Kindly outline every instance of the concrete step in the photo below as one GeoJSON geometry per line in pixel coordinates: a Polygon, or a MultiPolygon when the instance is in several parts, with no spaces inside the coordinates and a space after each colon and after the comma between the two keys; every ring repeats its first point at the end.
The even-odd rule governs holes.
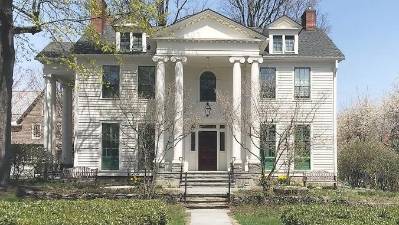
{"type": "MultiPolygon", "coordinates": [[[[192,179],[187,179],[187,182],[205,182],[203,183],[210,182],[219,182],[228,183],[228,179],[224,179],[216,178],[218,179],[214,178],[216,179],[202,178],[190,178],[192,179]]],[[[186,182],[184,181],[186,180],[182,180],[182,183],[186,182]]]]}
{"type": "Polygon", "coordinates": [[[208,198],[187,198],[186,202],[189,203],[228,203],[228,199],[226,198],[212,198],[206,197],[208,198]]]}
{"type": "Polygon", "coordinates": [[[230,207],[228,206],[230,205],[226,202],[216,202],[212,203],[206,202],[202,202],[200,203],[187,203],[186,206],[187,208],[192,209],[222,209],[230,207]]]}
{"type": "Polygon", "coordinates": [[[226,194],[207,194],[209,193],[202,194],[204,193],[198,194],[199,193],[195,194],[190,194],[190,193],[185,197],[190,198],[209,198],[207,197],[212,198],[227,198],[228,196],[226,191],[226,194]]]}
{"type": "MultiPolygon", "coordinates": [[[[187,187],[228,187],[228,183],[226,182],[187,182],[187,187]]],[[[183,183],[181,183],[181,187],[184,187],[185,184],[183,183]]]]}

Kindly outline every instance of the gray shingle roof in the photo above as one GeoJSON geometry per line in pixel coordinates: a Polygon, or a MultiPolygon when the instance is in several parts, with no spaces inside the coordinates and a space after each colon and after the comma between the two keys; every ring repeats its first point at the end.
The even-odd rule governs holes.
{"type": "Polygon", "coordinates": [[[19,123],[21,118],[23,115],[42,94],[44,92],[40,91],[13,91],[12,94],[12,122],[15,124],[19,123]]]}
{"type": "MultiPolygon", "coordinates": [[[[298,55],[287,54],[285,55],[278,55],[278,57],[303,57],[326,58],[334,58],[342,60],[346,57],[344,55],[337,47],[324,31],[318,29],[314,31],[310,31],[303,29],[299,34],[298,55]]],[[[269,56],[272,57],[277,55],[272,55],[265,52],[265,56],[269,56]]]]}
{"type": "MultiPolygon", "coordinates": [[[[324,31],[318,29],[314,31],[310,31],[303,29],[302,30],[299,35],[299,50],[298,55],[270,55],[266,50],[265,55],[267,57],[300,57],[323,58],[332,58],[340,60],[343,60],[345,57],[324,31]]],[[[68,55],[69,54],[102,54],[103,52],[93,44],[89,40],[84,34],[76,43],[51,43],[40,52],[38,56],[43,55],[56,58],[68,55]]],[[[109,25],[105,27],[102,39],[110,43],[115,43],[115,29],[109,25]]],[[[152,54],[151,52],[143,53],[138,53],[132,52],[126,54],[152,54]]],[[[250,28],[260,33],[261,29],[250,28]]],[[[263,33],[266,36],[268,36],[266,28],[263,33]]]]}

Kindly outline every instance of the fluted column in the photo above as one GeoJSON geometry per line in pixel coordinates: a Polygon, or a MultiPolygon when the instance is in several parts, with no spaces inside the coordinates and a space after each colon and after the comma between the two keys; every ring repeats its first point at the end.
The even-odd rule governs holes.
{"type": "Polygon", "coordinates": [[[44,108],[44,120],[43,124],[44,130],[44,138],[43,136],[44,146],[45,150],[52,153],[53,156],[56,156],[55,139],[55,120],[56,114],[55,116],[56,85],[56,81],[53,76],[50,74],[44,76],[45,84],[44,108]]]}
{"type": "Polygon", "coordinates": [[[73,167],[73,163],[72,132],[72,89],[68,83],[63,83],[63,94],[62,115],[63,113],[62,122],[62,160],[63,166],[67,168],[72,167],[73,167]]]}
{"type": "Polygon", "coordinates": [[[156,152],[157,156],[157,162],[164,162],[165,146],[164,140],[165,134],[165,126],[164,128],[165,115],[165,63],[168,62],[169,58],[164,56],[153,56],[153,61],[157,63],[156,70],[155,95],[156,100],[157,122],[156,137],[158,137],[158,140],[156,140],[155,146],[157,146],[156,152]]]}
{"type": "Polygon", "coordinates": [[[241,75],[241,64],[245,62],[245,57],[232,57],[228,60],[233,64],[233,103],[232,108],[233,112],[232,129],[233,140],[232,147],[232,157],[234,157],[234,164],[242,164],[241,153],[241,146],[242,142],[241,131],[241,75]]]}
{"type": "Polygon", "coordinates": [[[260,133],[259,131],[260,127],[259,115],[257,109],[259,102],[259,96],[260,92],[259,83],[259,64],[263,63],[263,57],[250,57],[247,62],[251,64],[251,100],[250,104],[251,116],[251,121],[253,132],[252,130],[253,135],[251,138],[251,144],[250,149],[251,153],[249,157],[249,163],[255,164],[260,162],[259,159],[260,153],[259,149],[260,145],[260,141],[259,137],[260,133]]]}
{"type": "Polygon", "coordinates": [[[175,63],[175,119],[174,140],[175,144],[174,150],[173,163],[180,163],[183,156],[183,127],[184,123],[183,116],[183,103],[184,99],[183,88],[183,64],[187,61],[187,57],[171,57],[171,61],[175,63]]]}

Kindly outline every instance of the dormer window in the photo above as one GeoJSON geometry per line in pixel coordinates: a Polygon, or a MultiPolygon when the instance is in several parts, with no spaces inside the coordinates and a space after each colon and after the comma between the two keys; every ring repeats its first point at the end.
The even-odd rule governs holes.
{"type": "Polygon", "coordinates": [[[116,45],[120,52],[146,52],[146,37],[145,33],[141,33],[123,32],[117,32],[116,39],[116,45]]]}
{"type": "Polygon", "coordinates": [[[297,47],[296,43],[297,39],[297,36],[293,35],[272,35],[273,51],[271,54],[293,54],[297,53],[297,47]]]}
{"type": "Polygon", "coordinates": [[[295,37],[292,35],[286,35],[285,38],[285,52],[288,53],[294,53],[295,51],[295,37]]]}
{"type": "Polygon", "coordinates": [[[125,32],[120,34],[120,51],[123,52],[129,52],[130,50],[130,33],[125,32]]]}
{"type": "Polygon", "coordinates": [[[276,53],[282,53],[283,51],[283,36],[281,35],[274,35],[273,38],[273,51],[276,53]]]}
{"type": "Polygon", "coordinates": [[[142,38],[143,40],[143,34],[141,33],[133,33],[132,47],[132,51],[142,51],[143,49],[142,38]]]}

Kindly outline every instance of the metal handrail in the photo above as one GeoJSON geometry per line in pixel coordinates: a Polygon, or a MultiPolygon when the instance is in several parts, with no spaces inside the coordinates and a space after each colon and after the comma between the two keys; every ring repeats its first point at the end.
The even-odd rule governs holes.
{"type": "Polygon", "coordinates": [[[189,173],[185,172],[185,183],[184,181],[185,185],[184,188],[185,186],[184,193],[184,201],[186,204],[187,196],[187,174],[189,173]]]}
{"type": "Polygon", "coordinates": [[[183,178],[183,158],[181,157],[179,157],[180,163],[180,184],[182,182],[183,178]]]}

